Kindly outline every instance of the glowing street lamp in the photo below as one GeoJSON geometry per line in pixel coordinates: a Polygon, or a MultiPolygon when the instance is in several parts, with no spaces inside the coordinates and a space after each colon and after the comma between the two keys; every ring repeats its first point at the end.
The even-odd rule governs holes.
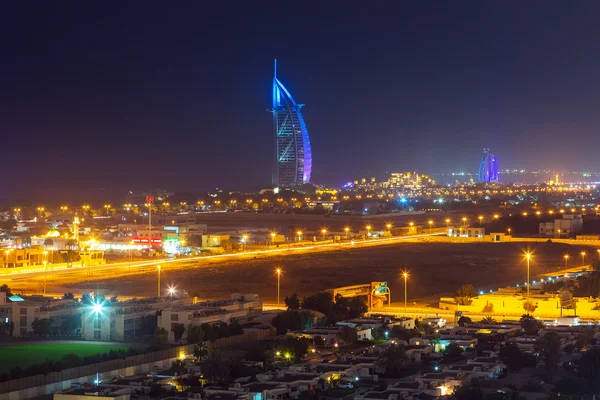
{"type": "Polygon", "coordinates": [[[390,223],[388,223],[387,222],[386,227],[388,230],[389,231],[391,231],[392,224],[390,223]]]}
{"type": "Polygon", "coordinates": [[[429,220],[428,222],[430,230],[432,229],[432,226],[434,222],[433,220],[429,220]]]}
{"type": "Polygon", "coordinates": [[[462,217],[463,225],[463,227],[466,227],[467,218],[466,217],[462,217]]]}
{"type": "Polygon", "coordinates": [[[493,217],[495,219],[499,219],[499,215],[498,214],[494,214],[493,217]]]}
{"type": "Polygon", "coordinates": [[[412,232],[414,224],[413,222],[409,222],[410,230],[410,232],[412,232]]]}
{"type": "Polygon", "coordinates": [[[243,248],[244,252],[247,248],[247,243],[249,236],[248,234],[243,234],[242,238],[243,248]]]}
{"type": "Polygon", "coordinates": [[[480,215],[479,217],[478,215],[479,223],[482,224],[483,220],[484,217],[480,215]]]}
{"type": "Polygon", "coordinates": [[[158,298],[159,297],[161,297],[161,286],[160,282],[161,274],[161,267],[159,264],[157,267],[158,278],[157,291],[158,298]]]}
{"type": "Polygon", "coordinates": [[[327,231],[324,227],[321,231],[323,240],[325,240],[325,236],[327,232],[327,231]]]}
{"type": "Polygon", "coordinates": [[[585,264],[585,257],[587,253],[584,251],[583,251],[580,253],[582,257],[582,266],[586,265],[585,264]]]}
{"type": "Polygon", "coordinates": [[[570,257],[570,255],[568,254],[566,254],[563,256],[565,260],[565,269],[568,269],[568,261],[570,257]]]}
{"type": "Polygon", "coordinates": [[[445,220],[447,228],[449,227],[449,223],[451,222],[450,218],[446,218],[445,220]]]}
{"type": "Polygon", "coordinates": [[[527,299],[529,302],[530,294],[530,260],[532,255],[530,252],[526,252],[525,255],[525,257],[527,261],[527,299]]]}
{"type": "Polygon", "coordinates": [[[280,301],[280,279],[282,270],[279,266],[275,271],[277,275],[277,304],[279,307],[280,301]]]}
{"type": "Polygon", "coordinates": [[[301,241],[302,239],[302,233],[304,233],[300,230],[299,229],[296,233],[298,237],[298,241],[301,241]]]}
{"type": "Polygon", "coordinates": [[[407,285],[408,273],[409,272],[405,271],[402,273],[402,277],[403,277],[405,282],[404,289],[404,305],[405,311],[406,313],[407,307],[407,285]]]}
{"type": "Polygon", "coordinates": [[[174,287],[169,287],[168,290],[167,290],[170,297],[172,299],[176,292],[176,288],[174,287]]]}
{"type": "Polygon", "coordinates": [[[349,236],[349,232],[350,228],[349,227],[345,227],[344,230],[346,234],[346,238],[347,240],[349,236]]]}
{"type": "Polygon", "coordinates": [[[371,225],[367,225],[366,227],[368,234],[369,237],[371,235],[370,232],[372,228],[371,225]]]}
{"type": "Polygon", "coordinates": [[[276,236],[276,234],[277,233],[273,232],[270,234],[271,238],[271,244],[274,245],[274,241],[276,236]]]}
{"type": "Polygon", "coordinates": [[[508,234],[511,235],[512,228],[508,227],[510,228],[507,228],[508,234]]]}

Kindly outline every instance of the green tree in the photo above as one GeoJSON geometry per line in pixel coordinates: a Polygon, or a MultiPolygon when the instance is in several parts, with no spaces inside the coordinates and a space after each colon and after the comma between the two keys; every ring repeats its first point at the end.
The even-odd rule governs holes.
{"type": "Polygon", "coordinates": [[[40,318],[35,318],[31,325],[32,327],[33,333],[37,335],[42,335],[46,336],[50,335],[51,331],[53,327],[53,320],[46,318],[38,319],[40,318]]]}
{"type": "Polygon", "coordinates": [[[580,351],[590,345],[594,339],[594,335],[595,333],[593,328],[589,327],[584,327],[581,332],[579,336],[576,341],[575,347],[580,351]]]}
{"type": "Polygon", "coordinates": [[[181,339],[186,329],[184,325],[181,323],[177,323],[172,326],[172,332],[174,333],[174,337],[175,341],[180,342],[181,339]]]}
{"type": "Polygon", "coordinates": [[[416,330],[409,330],[402,327],[398,325],[396,325],[392,327],[392,328],[389,332],[389,337],[392,338],[399,340],[404,341],[408,343],[410,339],[417,336],[417,334],[416,330]]]}
{"type": "Polygon", "coordinates": [[[193,344],[201,343],[204,339],[204,332],[201,326],[199,326],[193,325],[195,326],[191,326],[188,330],[187,339],[188,344],[195,343],[193,344]]]}
{"type": "Polygon", "coordinates": [[[150,344],[150,350],[160,350],[165,349],[169,347],[168,340],[168,332],[163,328],[156,327],[151,339],[150,344]]]}
{"type": "Polygon", "coordinates": [[[377,369],[385,371],[386,374],[395,375],[400,374],[408,368],[410,364],[410,360],[403,346],[389,346],[379,355],[376,364],[377,369]]]}
{"type": "Polygon", "coordinates": [[[537,340],[534,346],[534,351],[538,353],[540,357],[545,363],[547,367],[556,367],[561,357],[561,344],[560,339],[557,332],[552,331],[547,332],[537,340]]]}
{"type": "Polygon", "coordinates": [[[212,383],[217,385],[222,384],[226,384],[229,382],[231,369],[227,361],[222,354],[222,353],[216,350],[211,350],[209,353],[202,366],[202,372],[205,378],[212,383]]]}
{"type": "Polygon", "coordinates": [[[276,327],[278,334],[284,334],[290,331],[302,330],[307,329],[313,326],[314,318],[314,314],[307,310],[292,310],[279,313],[272,321],[273,326],[276,327]]]}
{"type": "Polygon", "coordinates": [[[266,365],[267,364],[271,364],[273,360],[272,359],[271,352],[267,350],[265,344],[260,342],[255,343],[251,344],[247,347],[245,356],[244,357],[245,360],[252,361],[262,362],[266,365]]]}
{"type": "Polygon", "coordinates": [[[81,316],[78,312],[77,314],[71,314],[66,316],[61,323],[60,329],[62,334],[76,334],[81,328],[81,316]]]}
{"type": "Polygon", "coordinates": [[[508,342],[500,346],[499,357],[501,361],[505,364],[510,371],[518,371],[522,368],[527,367],[535,367],[537,362],[536,357],[529,353],[523,353],[516,344],[511,342],[508,342]]]}
{"type": "Polygon", "coordinates": [[[520,323],[526,335],[532,336],[537,335],[539,331],[543,328],[543,323],[532,316],[528,314],[523,314],[520,320],[520,323]]]}
{"type": "Polygon", "coordinates": [[[337,334],[337,339],[342,342],[347,344],[351,344],[357,341],[358,339],[358,335],[355,329],[351,327],[347,326],[343,326],[337,334]]]}
{"type": "Polygon", "coordinates": [[[329,292],[320,292],[316,294],[311,296],[304,299],[302,303],[302,308],[306,310],[313,310],[318,311],[326,315],[328,322],[332,324],[336,322],[334,318],[333,309],[333,295],[329,292]]]}
{"type": "Polygon", "coordinates": [[[10,289],[8,285],[6,284],[4,284],[0,286],[0,292],[2,292],[6,293],[6,297],[7,299],[11,297],[13,294],[10,289]]]}
{"type": "Polygon", "coordinates": [[[590,393],[598,393],[600,390],[600,348],[593,348],[585,352],[584,352],[579,362],[578,369],[579,375],[583,380],[585,388],[585,392],[590,393]]]}
{"type": "Polygon", "coordinates": [[[461,316],[458,320],[458,325],[461,326],[461,327],[467,325],[465,324],[470,324],[472,323],[472,319],[466,316],[461,316]]]}
{"type": "Polygon", "coordinates": [[[476,296],[476,291],[473,285],[469,284],[464,284],[457,290],[455,300],[460,305],[471,305],[471,299],[476,296]]]}
{"type": "Polygon", "coordinates": [[[285,303],[288,310],[298,310],[300,307],[300,301],[296,293],[294,293],[288,298],[287,296],[284,300],[285,303]]]}
{"type": "Polygon", "coordinates": [[[200,360],[201,358],[206,356],[209,352],[207,345],[203,342],[202,343],[198,343],[194,345],[194,348],[193,353],[196,360],[200,360]]]}
{"type": "Polygon", "coordinates": [[[460,358],[463,352],[463,350],[460,346],[455,343],[451,343],[445,348],[444,353],[444,355],[449,359],[456,359],[460,358]]]}

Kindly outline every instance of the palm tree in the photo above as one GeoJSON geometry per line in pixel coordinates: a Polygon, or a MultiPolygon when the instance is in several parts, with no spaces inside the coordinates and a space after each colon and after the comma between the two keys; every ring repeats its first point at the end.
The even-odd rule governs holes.
{"type": "Polygon", "coordinates": [[[404,347],[400,346],[389,346],[384,352],[380,354],[376,363],[376,370],[389,373],[397,373],[403,370],[409,366],[410,360],[406,353],[404,347]]]}
{"type": "Polygon", "coordinates": [[[481,321],[481,323],[490,324],[495,324],[496,322],[496,320],[491,316],[485,316],[481,321]]]}
{"type": "Polygon", "coordinates": [[[356,330],[348,326],[343,326],[337,334],[337,339],[342,342],[347,344],[351,344],[357,341],[358,340],[358,336],[356,330]]]}
{"type": "Polygon", "coordinates": [[[223,356],[221,352],[214,350],[209,351],[209,355],[204,361],[202,366],[202,370],[204,377],[213,383],[225,383],[229,380],[231,371],[227,361],[223,356]]]}

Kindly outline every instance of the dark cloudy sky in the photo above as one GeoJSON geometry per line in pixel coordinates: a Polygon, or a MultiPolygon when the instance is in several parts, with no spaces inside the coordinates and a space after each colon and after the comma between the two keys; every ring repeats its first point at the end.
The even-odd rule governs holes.
{"type": "Polygon", "coordinates": [[[179,191],[200,192],[214,187],[239,188],[271,182],[272,120],[269,113],[273,58],[278,57],[278,76],[298,102],[306,104],[304,111],[313,147],[313,181],[334,184],[364,175],[383,175],[387,171],[414,170],[432,172],[475,170],[482,147],[489,147],[500,158],[501,168],[556,168],[568,170],[600,170],[600,23],[600,2],[590,1],[413,1],[364,1],[362,8],[352,8],[349,2],[328,2],[329,8],[315,5],[323,2],[279,2],[277,7],[254,1],[229,2],[227,8],[213,9],[208,1],[151,2],[141,1],[23,1],[2,5],[3,54],[0,64],[0,122],[2,149],[2,197],[76,194],[100,188],[118,192],[160,187],[179,191]]]}

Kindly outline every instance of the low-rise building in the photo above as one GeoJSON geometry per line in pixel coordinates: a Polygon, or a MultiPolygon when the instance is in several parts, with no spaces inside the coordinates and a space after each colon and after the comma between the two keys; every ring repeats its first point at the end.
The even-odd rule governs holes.
{"type": "MultiPolygon", "coordinates": [[[[257,294],[232,294],[231,299],[196,302],[192,304],[173,304],[172,306],[163,308],[158,317],[157,322],[157,326],[166,330],[169,334],[169,341],[174,344],[175,340],[173,331],[176,324],[183,324],[187,331],[192,326],[199,326],[203,324],[229,323],[234,319],[242,322],[251,318],[262,314],[262,300],[259,299],[257,294]]],[[[183,339],[187,336],[184,334],[183,339]]]]}

